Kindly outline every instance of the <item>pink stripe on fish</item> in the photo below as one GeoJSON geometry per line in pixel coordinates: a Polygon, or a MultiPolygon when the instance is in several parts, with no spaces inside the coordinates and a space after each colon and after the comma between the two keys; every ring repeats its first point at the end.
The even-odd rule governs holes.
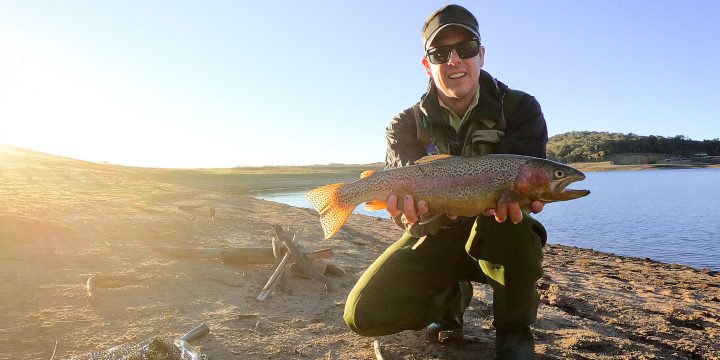
{"type": "Polygon", "coordinates": [[[428,189],[449,188],[456,188],[470,186],[481,182],[485,182],[494,179],[496,176],[488,175],[467,175],[469,176],[447,177],[423,178],[415,180],[418,188],[428,189]]]}

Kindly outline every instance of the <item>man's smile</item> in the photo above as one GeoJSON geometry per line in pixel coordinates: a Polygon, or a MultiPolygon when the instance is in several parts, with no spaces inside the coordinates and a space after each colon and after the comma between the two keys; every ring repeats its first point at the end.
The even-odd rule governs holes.
{"type": "Polygon", "coordinates": [[[457,72],[459,73],[455,73],[448,75],[448,78],[453,79],[457,79],[465,76],[467,74],[464,72],[457,72]]]}

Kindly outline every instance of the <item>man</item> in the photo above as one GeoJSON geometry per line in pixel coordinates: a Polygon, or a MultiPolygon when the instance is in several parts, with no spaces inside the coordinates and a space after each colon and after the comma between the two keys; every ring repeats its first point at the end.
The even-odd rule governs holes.
{"type": "MultiPolygon", "coordinates": [[[[517,203],[498,202],[496,209],[476,218],[458,217],[452,214],[422,224],[417,220],[429,211],[427,203],[419,199],[418,204],[410,195],[398,194],[403,198],[405,214],[398,210],[396,194],[388,197],[388,210],[397,224],[406,230],[403,236],[372,264],[359,280],[349,295],[345,309],[345,322],[356,333],[366,336],[380,336],[407,330],[425,330],[431,340],[463,339],[463,315],[472,298],[472,281],[490,284],[493,289],[494,325],[496,329],[495,357],[501,359],[524,359],[534,357],[534,338],[529,326],[535,321],[539,302],[536,283],[542,274],[542,247],[547,239],[543,226],[520,209],[517,203]]],[[[443,154],[475,156],[491,153],[508,153],[544,157],[547,140],[546,124],[539,105],[533,97],[520,91],[512,90],[483,70],[485,49],[481,46],[477,20],[467,9],[457,5],[448,5],[431,14],[423,28],[422,35],[425,51],[422,63],[430,79],[428,91],[417,104],[396,116],[387,127],[387,148],[386,167],[408,166],[425,155],[443,154]]],[[[530,211],[539,212],[543,207],[542,202],[532,202],[530,211]]]]}

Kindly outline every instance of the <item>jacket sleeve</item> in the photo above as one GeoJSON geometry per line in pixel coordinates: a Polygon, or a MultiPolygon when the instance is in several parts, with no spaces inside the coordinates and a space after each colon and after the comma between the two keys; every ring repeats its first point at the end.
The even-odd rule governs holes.
{"type": "Polygon", "coordinates": [[[546,147],[548,140],[547,126],[540,105],[536,99],[532,96],[525,94],[520,100],[517,110],[513,114],[511,119],[507,119],[506,134],[500,142],[497,151],[499,153],[504,153],[531,156],[542,158],[546,158],[546,147]]]}
{"type": "Polygon", "coordinates": [[[417,138],[417,126],[413,106],[394,117],[390,122],[386,129],[386,135],[387,147],[385,168],[392,168],[406,166],[410,165],[425,155],[425,150],[422,143],[417,138]]]}

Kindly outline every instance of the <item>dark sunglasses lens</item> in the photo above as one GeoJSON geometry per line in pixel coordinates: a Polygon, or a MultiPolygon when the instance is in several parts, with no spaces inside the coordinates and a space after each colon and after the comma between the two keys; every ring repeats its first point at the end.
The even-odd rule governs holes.
{"type": "Polygon", "coordinates": [[[442,47],[438,48],[430,49],[427,54],[429,59],[431,63],[435,64],[439,64],[448,62],[451,48],[447,47],[442,47]]]}
{"type": "Polygon", "coordinates": [[[464,59],[470,58],[478,55],[479,51],[479,44],[475,41],[471,41],[458,45],[455,49],[458,54],[458,56],[464,59]]]}

